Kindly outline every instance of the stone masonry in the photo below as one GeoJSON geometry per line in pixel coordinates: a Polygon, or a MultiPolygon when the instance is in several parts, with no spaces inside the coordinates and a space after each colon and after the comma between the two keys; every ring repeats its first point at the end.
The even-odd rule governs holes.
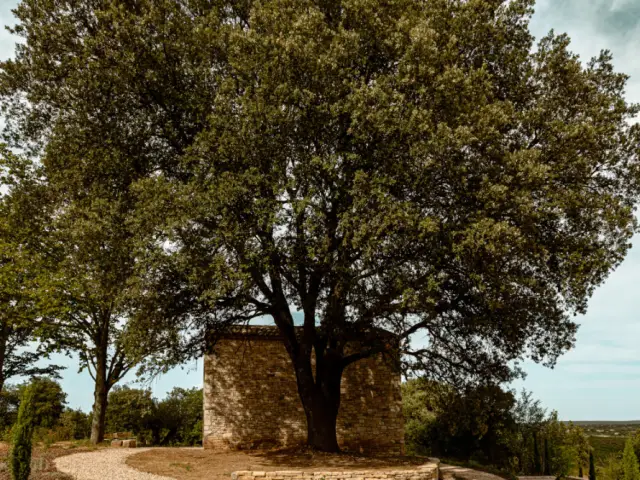
{"type": "MultiPolygon", "coordinates": [[[[439,476],[439,460],[432,458],[430,462],[412,469],[399,470],[395,469],[381,470],[357,470],[335,471],[331,470],[323,471],[241,471],[233,472],[231,476],[232,480],[438,480],[439,476]]],[[[497,476],[495,480],[499,480],[497,476]]]]}
{"type": "MultiPolygon", "coordinates": [[[[306,419],[298,393],[292,365],[277,330],[273,327],[253,326],[222,337],[217,341],[213,352],[204,357],[204,447],[220,449],[268,448],[301,444],[306,440],[306,419]]],[[[400,375],[383,357],[379,356],[359,361],[347,367],[343,375],[341,405],[337,423],[338,441],[343,449],[355,452],[377,454],[404,454],[404,431],[400,385],[400,375]]]]}

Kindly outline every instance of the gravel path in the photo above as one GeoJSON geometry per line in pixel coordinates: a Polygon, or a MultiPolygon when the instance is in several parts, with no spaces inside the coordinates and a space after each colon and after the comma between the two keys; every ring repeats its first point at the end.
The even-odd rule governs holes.
{"type": "Polygon", "coordinates": [[[131,449],[119,448],[105,448],[93,452],[73,454],[57,458],[54,461],[55,465],[58,470],[71,476],[76,480],[176,480],[172,477],[160,476],[135,470],[125,464],[127,457],[148,450],[144,448],[131,449]]]}
{"type": "Polygon", "coordinates": [[[463,467],[458,467],[444,464],[440,464],[440,478],[443,480],[504,480],[503,478],[496,475],[463,467]]]}

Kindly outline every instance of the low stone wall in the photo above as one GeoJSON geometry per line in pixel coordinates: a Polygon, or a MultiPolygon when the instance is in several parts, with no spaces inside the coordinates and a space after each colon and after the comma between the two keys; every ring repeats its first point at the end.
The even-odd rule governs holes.
{"type": "Polygon", "coordinates": [[[239,471],[231,473],[232,480],[367,480],[372,479],[379,480],[383,479],[388,480],[438,480],[439,476],[439,461],[433,460],[433,461],[412,469],[398,470],[391,467],[389,469],[369,470],[325,471],[239,471]]]}

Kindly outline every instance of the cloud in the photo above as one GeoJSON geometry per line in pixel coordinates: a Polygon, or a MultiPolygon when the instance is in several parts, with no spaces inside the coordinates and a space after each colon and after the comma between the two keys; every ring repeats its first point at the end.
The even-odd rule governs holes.
{"type": "MultiPolygon", "coordinates": [[[[589,303],[588,313],[575,319],[581,325],[575,348],[560,358],[553,371],[526,361],[523,367],[528,374],[526,380],[514,383],[514,387],[530,389],[548,408],[557,409],[562,419],[587,420],[627,420],[640,418],[640,408],[635,400],[640,393],[640,351],[637,347],[637,340],[640,336],[640,248],[640,236],[635,236],[632,243],[637,246],[630,251],[624,262],[596,291],[589,303]]],[[[630,75],[626,92],[627,101],[640,103],[640,57],[637,53],[637,47],[640,43],[640,3],[636,0],[539,0],[531,24],[531,30],[538,40],[552,29],[557,33],[567,33],[572,41],[570,48],[585,62],[603,50],[612,51],[615,69],[630,75]]]]}
{"type": "Polygon", "coordinates": [[[587,61],[602,50],[609,50],[613,53],[615,66],[621,71],[631,76],[627,91],[627,99],[633,102],[640,102],[640,58],[637,53],[637,47],[640,42],[640,3],[636,0],[538,0],[530,28],[538,40],[552,29],[557,33],[568,33],[572,40],[571,49],[580,56],[583,61],[587,61]]]}
{"type": "Polygon", "coordinates": [[[17,5],[17,1],[12,0],[0,2],[0,24],[3,27],[0,31],[0,60],[5,60],[13,56],[15,45],[18,39],[7,31],[3,26],[11,26],[15,24],[16,20],[11,11],[17,5]]]}

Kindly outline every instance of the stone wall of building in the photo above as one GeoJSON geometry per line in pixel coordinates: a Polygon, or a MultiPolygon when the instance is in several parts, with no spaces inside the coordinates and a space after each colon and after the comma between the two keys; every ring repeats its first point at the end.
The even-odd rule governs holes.
{"type": "MultiPolygon", "coordinates": [[[[265,448],[302,444],[306,438],[306,420],[298,394],[292,364],[280,339],[273,336],[252,333],[268,327],[252,327],[247,334],[220,339],[216,344],[214,353],[204,356],[204,448],[265,448]]],[[[382,356],[356,362],[345,369],[342,384],[341,406],[337,424],[338,440],[343,449],[356,452],[386,454],[399,454],[404,452],[404,431],[399,375],[382,356]]]]}

